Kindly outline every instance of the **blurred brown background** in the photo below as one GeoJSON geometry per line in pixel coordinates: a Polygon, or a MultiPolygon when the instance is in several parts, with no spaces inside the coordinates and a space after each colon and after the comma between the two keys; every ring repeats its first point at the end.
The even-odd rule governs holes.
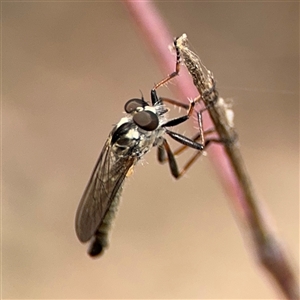
{"type": "MultiPolygon", "coordinates": [[[[102,147],[113,124],[120,119],[125,101],[140,94],[140,90],[148,100],[150,87],[164,76],[144,43],[124,6],[117,2],[58,2],[53,3],[23,2],[2,2],[3,148],[3,202],[2,207],[3,271],[2,294],[3,298],[218,298],[278,298],[267,278],[256,266],[244,238],[241,234],[224,193],[208,157],[202,157],[183,179],[175,182],[169,173],[168,167],[158,165],[154,150],[137,169],[126,185],[121,206],[112,235],[110,248],[101,259],[93,260],[86,255],[87,245],[79,244],[74,231],[74,215],[81,196],[102,147]]],[[[236,124],[244,157],[258,193],[264,200],[296,266],[298,262],[299,240],[299,162],[299,93],[299,3],[238,3],[156,2],[157,6],[175,36],[187,33],[193,47],[197,51],[205,65],[214,72],[222,98],[233,97],[236,124]]],[[[159,95],[169,95],[169,88],[162,88],[159,95]]],[[[181,128],[179,132],[189,132],[190,128],[181,128]]]]}

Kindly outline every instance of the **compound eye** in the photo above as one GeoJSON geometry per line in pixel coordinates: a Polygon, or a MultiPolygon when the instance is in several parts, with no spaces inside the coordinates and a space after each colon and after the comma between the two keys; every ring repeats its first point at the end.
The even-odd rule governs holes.
{"type": "Polygon", "coordinates": [[[155,130],[158,126],[159,122],[158,118],[156,114],[150,111],[142,111],[137,113],[133,116],[133,120],[136,125],[143,129],[147,131],[151,131],[155,130]]]}
{"type": "Polygon", "coordinates": [[[144,100],[136,98],[135,98],[133,99],[132,99],[126,102],[125,107],[124,105],[124,109],[127,113],[131,113],[135,111],[137,111],[135,110],[139,107],[143,107],[147,105],[147,104],[144,100]]]}

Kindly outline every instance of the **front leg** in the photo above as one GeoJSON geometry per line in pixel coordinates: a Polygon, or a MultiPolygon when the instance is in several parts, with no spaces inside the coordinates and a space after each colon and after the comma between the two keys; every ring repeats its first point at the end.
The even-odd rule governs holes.
{"type": "Polygon", "coordinates": [[[180,70],[180,65],[181,59],[179,50],[177,46],[177,38],[175,38],[174,41],[174,46],[176,53],[176,60],[175,71],[170,74],[165,78],[155,85],[151,91],[151,95],[152,105],[154,105],[158,103],[160,101],[156,94],[156,90],[161,86],[165,84],[172,79],[178,75],[180,70]]]}

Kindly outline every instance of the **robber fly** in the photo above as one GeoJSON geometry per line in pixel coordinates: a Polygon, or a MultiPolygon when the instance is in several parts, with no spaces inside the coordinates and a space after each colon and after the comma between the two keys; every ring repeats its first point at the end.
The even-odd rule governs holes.
{"type": "Polygon", "coordinates": [[[172,73],[162,81],[155,85],[151,91],[151,105],[142,98],[135,98],[127,101],[124,108],[127,115],[120,120],[114,127],[109,135],[94,169],[90,179],[82,197],[76,215],[75,227],[78,239],[83,243],[90,241],[90,246],[88,251],[89,255],[93,257],[101,254],[108,245],[108,235],[111,224],[117,210],[125,178],[130,175],[135,164],[154,146],[158,146],[158,158],[160,162],[167,160],[172,174],[175,178],[179,178],[192,163],[205,147],[203,140],[203,135],[202,128],[197,136],[191,139],[167,129],[185,122],[193,113],[196,100],[191,101],[190,105],[183,104],[174,100],[158,97],[156,89],[166,83],[179,74],[180,55],[176,45],[176,38],[174,44],[177,55],[175,72],[172,73]],[[167,141],[164,137],[165,133],[169,136],[186,147],[190,147],[200,151],[187,163],[181,172],[178,169],[176,161],[167,141]],[[168,110],[164,104],[164,101],[187,109],[186,115],[170,120],[166,120],[166,114],[168,110]],[[199,143],[196,141],[200,139],[199,143]]]}

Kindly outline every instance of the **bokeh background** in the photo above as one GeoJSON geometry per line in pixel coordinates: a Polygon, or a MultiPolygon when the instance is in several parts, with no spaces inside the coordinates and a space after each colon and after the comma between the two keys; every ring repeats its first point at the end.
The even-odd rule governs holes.
{"type": "MultiPolygon", "coordinates": [[[[80,244],[75,235],[74,226],[75,211],[101,149],[113,125],[120,119],[125,101],[140,94],[140,89],[147,99],[151,86],[164,77],[122,2],[2,2],[2,158],[3,162],[2,237],[2,298],[63,299],[90,298],[198,298],[261,299],[278,298],[266,276],[255,264],[246,240],[242,235],[228,199],[209,160],[209,153],[200,159],[180,181],[174,181],[167,167],[157,164],[155,151],[150,152],[126,183],[121,206],[112,234],[110,248],[101,259],[94,260],[86,255],[87,245],[80,244]]],[[[257,191],[270,213],[297,269],[299,256],[299,3],[249,3],[169,2],[157,1],[156,5],[174,36],[187,33],[193,47],[207,67],[213,71],[222,97],[234,99],[235,124],[239,134],[242,152],[257,191]]],[[[181,133],[193,134],[193,125],[178,129],[181,133]]],[[[170,86],[159,90],[160,95],[171,95],[170,86]]]]}

